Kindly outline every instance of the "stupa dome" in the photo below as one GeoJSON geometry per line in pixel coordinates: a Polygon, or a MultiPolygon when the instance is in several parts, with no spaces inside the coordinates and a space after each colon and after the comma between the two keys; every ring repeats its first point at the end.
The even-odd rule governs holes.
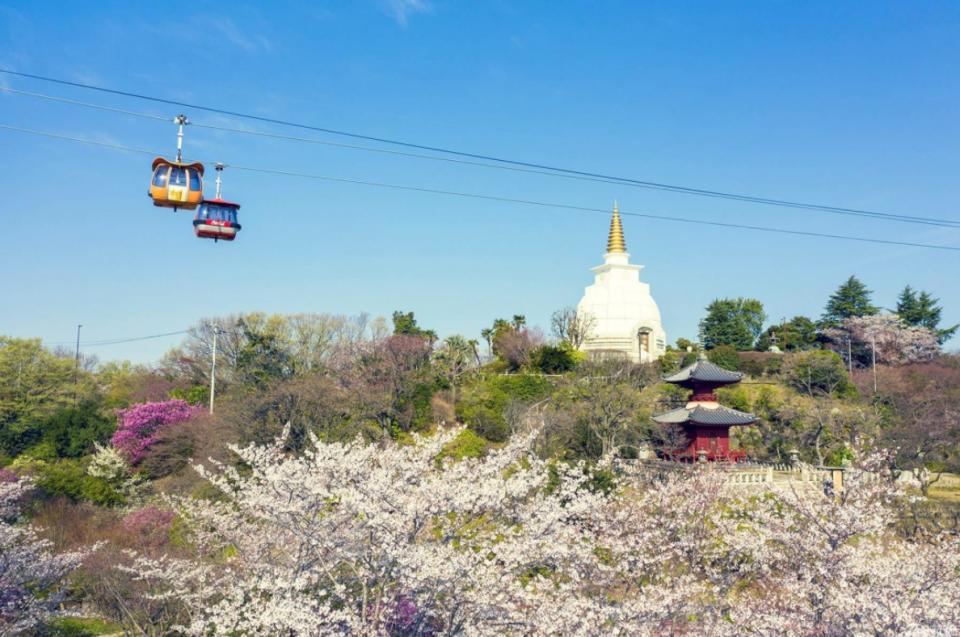
{"type": "Polygon", "coordinates": [[[581,349],[591,355],[605,357],[625,357],[635,362],[648,362],[656,359],[666,351],[666,334],[662,327],[659,309],[650,292],[649,284],[641,281],[639,275],[644,266],[630,264],[619,211],[615,203],[603,264],[591,269],[595,274],[595,282],[586,288],[577,308],[579,315],[587,318],[590,328],[581,349]]]}

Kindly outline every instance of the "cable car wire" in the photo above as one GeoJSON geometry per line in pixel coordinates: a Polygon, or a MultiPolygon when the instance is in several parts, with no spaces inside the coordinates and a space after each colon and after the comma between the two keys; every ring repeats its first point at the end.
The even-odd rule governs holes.
{"type": "Polygon", "coordinates": [[[0,91],[10,94],[30,97],[77,106],[128,115],[143,118],[166,122],[170,122],[173,118],[146,113],[139,111],[132,111],[125,109],[68,98],[21,90],[0,86],[0,91]]]}
{"type": "MultiPolygon", "coordinates": [[[[487,163],[363,146],[299,137],[246,129],[190,122],[194,127],[226,132],[348,149],[450,163],[572,179],[611,184],[622,184],[610,179],[561,174],[547,171],[510,166],[495,165],[487,163]]],[[[156,115],[60,97],[1,87],[0,91],[12,94],[28,96],[78,106],[166,122],[170,118],[156,115]]],[[[960,227],[960,221],[866,211],[842,210],[817,210],[822,212],[936,226],[947,227],[960,227]]]]}
{"type": "Polygon", "coordinates": [[[414,149],[445,154],[472,160],[482,160],[508,166],[545,171],[558,176],[563,175],[594,179],[625,185],[673,192],[696,196],[726,199],[758,204],[899,220],[911,219],[920,222],[956,225],[960,221],[912,216],[845,207],[810,203],[670,184],[611,175],[469,152],[335,129],[185,102],[62,79],[0,68],[0,73],[77,88],[197,110],[256,121],[414,149]]]}
{"type": "MultiPolygon", "coordinates": [[[[324,175],[313,174],[233,164],[224,164],[232,169],[258,173],[287,176],[413,192],[457,197],[575,211],[579,212],[609,214],[609,209],[476,193],[472,193],[324,175]]],[[[960,247],[944,245],[871,238],[858,236],[827,233],[695,219],[656,214],[625,211],[620,210],[621,216],[629,216],[663,221],[801,236],[832,239],[960,252],[960,247]]],[[[152,155],[158,154],[153,151],[129,147],[114,143],[80,138],[62,134],[23,128],[0,123],[0,129],[50,138],[94,145],[124,151],[152,155]]]]}
{"type": "MultiPolygon", "coordinates": [[[[465,165],[577,180],[619,185],[621,182],[603,178],[586,177],[554,173],[549,171],[511,166],[498,165],[481,162],[379,148],[271,133],[261,131],[200,123],[190,121],[193,127],[287,141],[306,143],[347,149],[465,165]]],[[[12,94],[32,97],[70,105],[106,111],[163,122],[169,122],[170,118],[151,114],[61,97],[20,90],[0,86],[0,91],[12,94]]],[[[952,220],[865,211],[816,210],[833,214],[871,218],[890,221],[947,227],[960,227],[960,220],[952,220]]]]}

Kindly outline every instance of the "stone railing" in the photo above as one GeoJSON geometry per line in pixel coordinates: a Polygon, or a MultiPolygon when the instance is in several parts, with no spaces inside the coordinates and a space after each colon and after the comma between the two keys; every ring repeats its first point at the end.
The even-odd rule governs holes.
{"type": "MultiPolygon", "coordinates": [[[[717,468],[725,473],[729,484],[766,484],[782,486],[793,484],[802,484],[824,488],[828,486],[834,490],[842,489],[844,468],[838,467],[816,467],[802,463],[792,464],[764,464],[751,462],[725,464],[721,463],[710,463],[711,467],[717,468]]],[[[696,471],[698,467],[704,465],[649,459],[651,460],[618,460],[615,466],[618,472],[626,476],[641,475],[648,477],[663,476],[680,472],[696,471]]]]}

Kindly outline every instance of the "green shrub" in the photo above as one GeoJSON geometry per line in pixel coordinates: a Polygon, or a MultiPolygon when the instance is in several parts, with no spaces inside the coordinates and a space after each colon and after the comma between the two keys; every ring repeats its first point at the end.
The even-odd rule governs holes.
{"type": "Polygon", "coordinates": [[[115,421],[106,417],[91,403],[74,409],[68,409],[57,413],[43,424],[43,438],[54,443],[58,456],[65,458],[78,458],[93,452],[95,442],[103,444],[109,440],[115,428],[115,421]]]}
{"type": "Polygon", "coordinates": [[[192,405],[206,405],[209,401],[209,385],[194,385],[188,388],[174,388],[169,393],[169,398],[179,399],[183,400],[192,405]]]}
{"type": "Polygon", "coordinates": [[[68,617],[54,620],[45,627],[40,634],[44,637],[94,637],[102,635],[119,634],[122,630],[121,626],[100,619],[68,617]]]}
{"type": "Polygon", "coordinates": [[[660,372],[665,375],[675,373],[681,369],[681,362],[683,358],[683,353],[669,348],[665,353],[660,356],[659,360],[660,372]]]}
{"type": "Polygon", "coordinates": [[[765,370],[765,366],[764,362],[753,358],[741,358],[740,365],[740,371],[744,372],[747,375],[754,378],[758,378],[763,376],[765,370]]]}
{"type": "Polygon", "coordinates": [[[42,420],[24,424],[16,423],[0,428],[0,450],[13,457],[29,450],[29,456],[37,459],[79,458],[92,452],[95,442],[107,443],[115,428],[113,420],[104,416],[94,403],[87,403],[80,406],[62,409],[42,420]]]}
{"type": "Polygon", "coordinates": [[[549,395],[552,390],[552,384],[545,377],[523,374],[515,375],[500,375],[481,378],[475,383],[464,387],[461,398],[456,407],[457,418],[471,429],[488,440],[496,442],[504,442],[509,434],[509,426],[504,416],[505,411],[512,402],[532,403],[549,395]]]}
{"type": "Polygon", "coordinates": [[[727,345],[720,345],[707,352],[708,358],[711,362],[723,368],[733,371],[739,371],[741,362],[740,357],[737,351],[733,346],[727,345]]]}
{"type": "Polygon", "coordinates": [[[487,450],[489,445],[488,441],[483,438],[473,431],[469,429],[465,429],[460,434],[444,447],[438,457],[438,460],[448,458],[455,460],[460,460],[464,458],[478,458],[483,456],[487,450]]]}
{"type": "Polygon", "coordinates": [[[738,355],[740,359],[740,370],[752,377],[758,377],[775,375],[779,373],[782,367],[784,355],[771,352],[762,351],[764,352],[739,352],[738,355]]]}
{"type": "Polygon", "coordinates": [[[839,397],[849,397],[856,396],[856,390],[850,381],[843,361],[837,353],[827,350],[812,350],[792,356],[785,368],[787,382],[795,389],[809,395],[833,395],[839,397]]]}
{"type": "Polygon", "coordinates": [[[49,462],[39,461],[28,464],[35,476],[36,484],[48,497],[66,497],[76,502],[85,501],[104,506],[116,506],[124,503],[124,497],[106,480],[88,475],[85,469],[85,463],[72,459],[63,459],[49,462]]]}
{"type": "Polygon", "coordinates": [[[671,404],[686,403],[690,393],[687,389],[673,384],[663,383],[658,388],[661,398],[661,402],[665,404],[671,404]]]}
{"type": "Polygon", "coordinates": [[[431,383],[419,383],[414,388],[409,398],[409,404],[412,409],[411,426],[411,431],[415,431],[420,432],[429,430],[433,425],[433,412],[431,403],[435,389],[435,385],[431,383]]]}
{"type": "Polygon", "coordinates": [[[30,447],[40,442],[42,438],[42,432],[38,422],[13,421],[0,426],[0,452],[10,457],[14,458],[30,447]]]}
{"type": "Polygon", "coordinates": [[[731,387],[719,388],[717,391],[718,398],[723,405],[728,406],[739,411],[750,412],[752,407],[749,396],[745,388],[738,386],[731,387]]]}
{"type": "Polygon", "coordinates": [[[27,458],[36,460],[53,461],[58,460],[58,455],[56,447],[53,441],[43,440],[22,452],[21,456],[27,458]]]}
{"type": "Polygon", "coordinates": [[[784,357],[779,355],[769,358],[765,367],[764,374],[772,376],[779,375],[783,369],[784,357]]]}
{"type": "Polygon", "coordinates": [[[576,365],[576,361],[573,350],[570,347],[545,345],[536,349],[531,356],[531,368],[546,374],[561,374],[573,370],[576,365]]]}

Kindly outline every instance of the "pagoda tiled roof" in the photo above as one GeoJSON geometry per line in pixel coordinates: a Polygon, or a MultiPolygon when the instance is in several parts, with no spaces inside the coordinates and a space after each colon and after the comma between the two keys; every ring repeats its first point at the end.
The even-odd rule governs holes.
{"type": "Polygon", "coordinates": [[[692,380],[706,383],[714,383],[727,384],[739,382],[743,378],[743,374],[722,368],[702,356],[697,361],[675,373],[664,377],[664,382],[679,384],[689,384],[692,380]]]}
{"type": "Polygon", "coordinates": [[[753,414],[721,406],[710,408],[696,405],[691,408],[683,407],[675,409],[665,413],[653,416],[653,420],[661,424],[681,424],[688,423],[719,426],[726,425],[745,425],[752,424],[756,419],[753,414]]]}

